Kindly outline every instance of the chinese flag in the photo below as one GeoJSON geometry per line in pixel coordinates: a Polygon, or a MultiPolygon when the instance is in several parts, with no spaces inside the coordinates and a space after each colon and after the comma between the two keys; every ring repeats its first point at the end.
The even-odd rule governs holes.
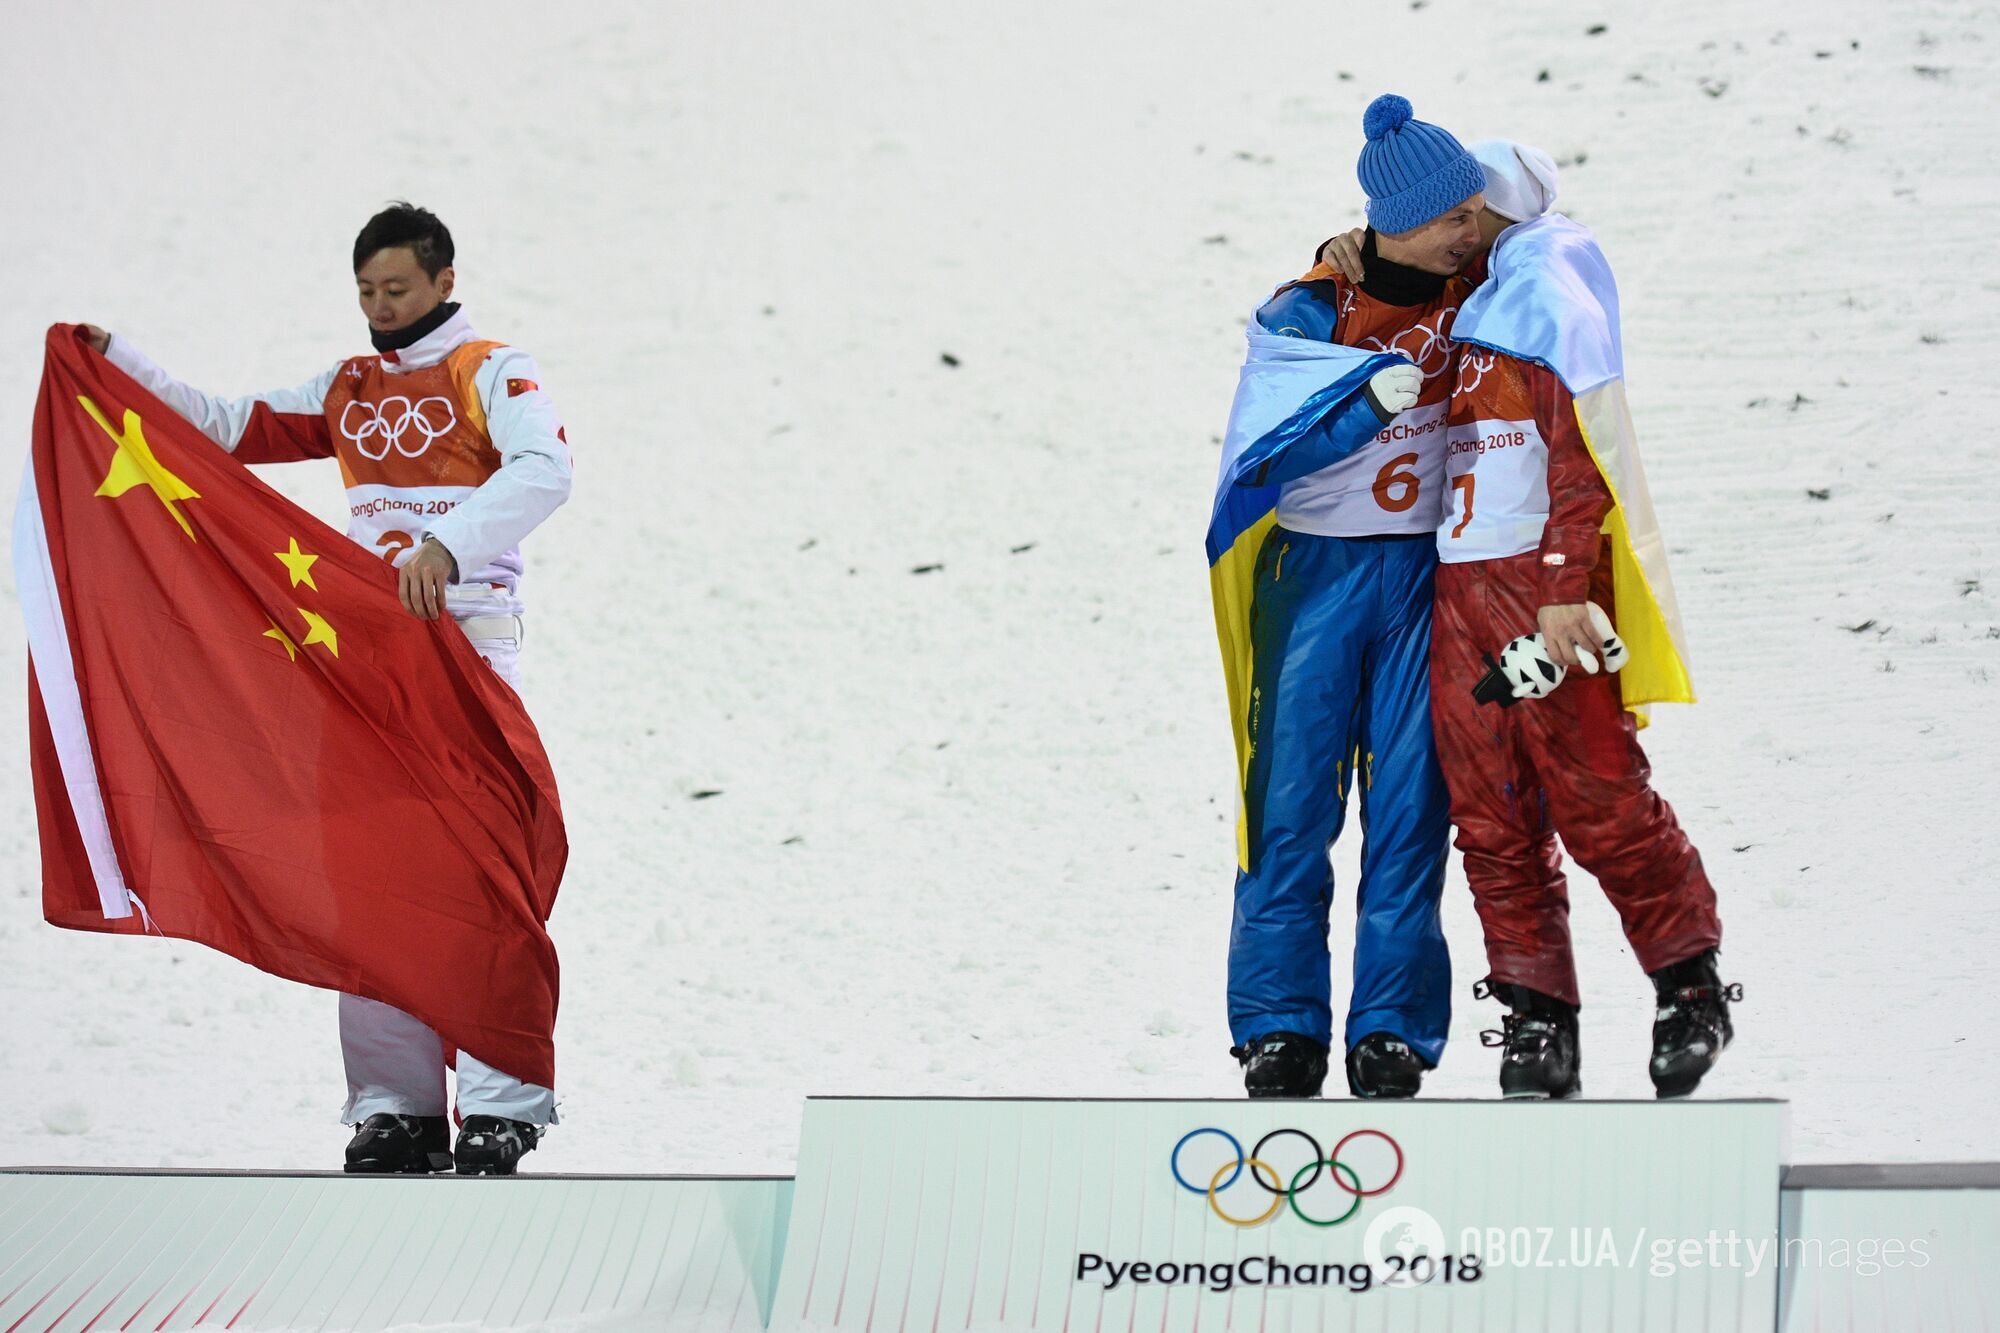
{"type": "MultiPolygon", "coordinates": [[[[450,621],[422,622],[399,606],[391,567],[301,511],[90,348],[73,325],[52,328],[12,545],[31,652],[30,735],[48,921],[70,929],[163,934],[201,942],[278,976],[383,1001],[422,1019],[451,1045],[525,1081],[553,1088],[558,964],[546,927],[568,851],[551,767],[523,706],[450,621]]],[[[277,447],[257,437],[285,427],[261,409],[244,443],[248,457],[277,447]]]]}

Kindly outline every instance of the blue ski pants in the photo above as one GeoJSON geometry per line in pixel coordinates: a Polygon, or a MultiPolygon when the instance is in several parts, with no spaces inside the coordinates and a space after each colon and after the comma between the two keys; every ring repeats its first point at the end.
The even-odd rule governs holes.
{"type": "Polygon", "coordinates": [[[1363,841],[1346,1046],[1378,1030],[1398,1036],[1434,1065],[1443,1050],[1450,1018],[1450,966],[1439,918],[1448,840],[1448,796],[1433,743],[1428,668],[1435,556],[1435,535],[1350,538],[1315,536],[1274,527],[1260,549],[1250,623],[1253,652],[1249,763],[1245,795],[1250,870],[1238,874],[1229,954],[1228,1005],[1232,1038],[1242,1044],[1274,1031],[1294,1031],[1332,1046],[1328,930],[1334,883],[1328,854],[1345,821],[1350,783],[1358,779],[1363,841]]]}

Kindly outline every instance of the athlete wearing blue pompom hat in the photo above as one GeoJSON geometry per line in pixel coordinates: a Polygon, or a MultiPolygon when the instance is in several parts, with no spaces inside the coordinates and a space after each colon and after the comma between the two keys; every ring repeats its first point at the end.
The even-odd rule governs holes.
{"type": "Polygon", "coordinates": [[[1447,130],[1413,118],[1413,108],[1407,99],[1388,93],[1371,102],[1362,122],[1367,140],[1359,156],[1356,174],[1368,198],[1366,213],[1370,225],[1380,233],[1398,235],[1414,231],[1484,191],[1486,178],[1477,160],[1447,130]]]}
{"type": "Polygon", "coordinates": [[[1362,1097],[1411,1097],[1439,1058],[1449,1025],[1450,966],[1438,918],[1448,839],[1448,801],[1432,738],[1428,665],[1437,526],[1444,512],[1446,415],[1455,367],[1449,328],[1471,283],[1455,275],[1480,250],[1481,168],[1449,132],[1413,118],[1408,100],[1388,94],[1368,106],[1357,174],[1368,196],[1367,280],[1353,283],[1324,263],[1281,289],[1257,312],[1225,457],[1253,464],[1226,467],[1216,514],[1241,504],[1246,487],[1275,490],[1267,518],[1211,528],[1210,555],[1243,776],[1243,813],[1227,993],[1234,1049],[1251,1096],[1314,1096],[1321,1089],[1333,1040],[1328,924],[1334,889],[1327,852],[1345,822],[1350,789],[1358,792],[1363,835],[1351,999],[1343,1035],[1349,1090],[1362,1097]],[[1291,339],[1339,345],[1317,352],[1291,339]]]}

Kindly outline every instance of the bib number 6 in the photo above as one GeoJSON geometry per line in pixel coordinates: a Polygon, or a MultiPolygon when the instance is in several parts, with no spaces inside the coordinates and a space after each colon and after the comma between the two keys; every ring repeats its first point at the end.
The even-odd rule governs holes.
{"type": "Polygon", "coordinates": [[[1410,509],[1419,501],[1420,479],[1411,468],[1418,460],[1418,454],[1408,453],[1393,458],[1381,468],[1372,487],[1372,494],[1379,507],[1388,512],[1401,513],[1410,509]]]}

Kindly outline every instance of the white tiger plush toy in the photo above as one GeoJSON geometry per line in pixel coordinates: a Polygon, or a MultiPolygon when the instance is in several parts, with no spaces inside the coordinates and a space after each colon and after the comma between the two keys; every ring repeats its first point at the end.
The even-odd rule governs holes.
{"type": "MultiPolygon", "coordinates": [[[[1545,697],[1562,683],[1567,669],[1550,658],[1540,632],[1515,638],[1502,648],[1496,660],[1489,659],[1489,670],[1475,687],[1474,694],[1481,702],[1496,702],[1505,707],[1520,699],[1545,697]]],[[[1594,602],[1589,604],[1590,620],[1604,642],[1604,660],[1601,666],[1596,657],[1586,650],[1578,649],[1580,663],[1589,675],[1600,671],[1617,672],[1629,661],[1630,655],[1606,613],[1594,602]]]]}

